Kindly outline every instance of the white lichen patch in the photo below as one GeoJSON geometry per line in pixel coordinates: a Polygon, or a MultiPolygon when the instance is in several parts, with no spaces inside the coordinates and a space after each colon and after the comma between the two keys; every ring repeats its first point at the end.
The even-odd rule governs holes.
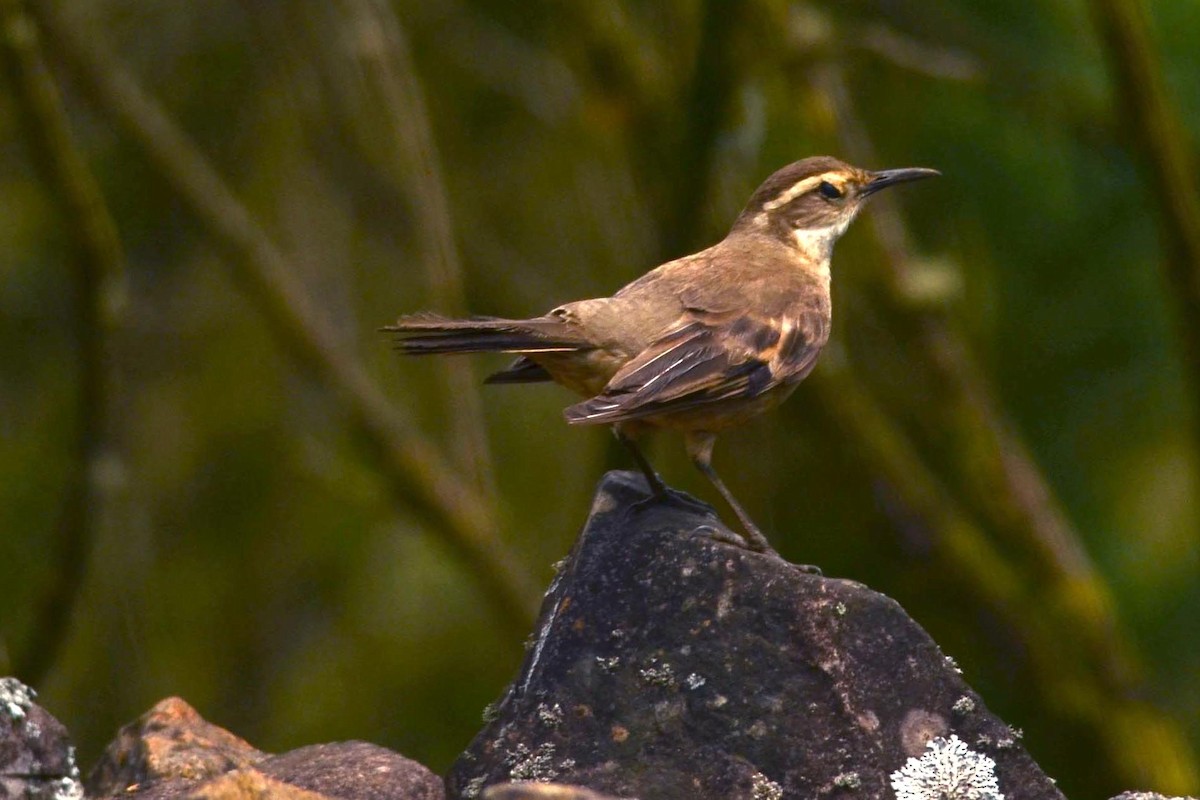
{"type": "Polygon", "coordinates": [[[862,787],[862,779],[858,772],[854,771],[849,772],[841,773],[833,778],[833,783],[834,787],[853,791],[862,787]]]}
{"type": "Polygon", "coordinates": [[[509,776],[512,781],[525,781],[548,782],[554,780],[560,772],[554,765],[555,744],[547,742],[537,746],[532,751],[523,744],[518,744],[510,754],[508,760],[511,764],[509,776]]]}
{"type": "Polygon", "coordinates": [[[975,711],[976,707],[975,701],[967,695],[963,695],[956,700],[952,707],[952,711],[956,714],[965,716],[975,711]]]}
{"type": "Polygon", "coordinates": [[[780,800],[783,796],[783,789],[781,785],[770,779],[760,772],[756,772],[751,779],[751,790],[753,800],[780,800]]]}
{"type": "Polygon", "coordinates": [[[696,673],[691,673],[685,678],[684,683],[689,690],[695,690],[700,688],[705,685],[706,679],[702,676],[696,673]]]}
{"type": "Polygon", "coordinates": [[[69,777],[62,777],[55,782],[52,800],[83,800],[84,792],[82,784],[77,778],[69,777]]]}
{"type": "Polygon", "coordinates": [[[909,758],[901,768],[891,774],[890,779],[897,800],[1004,800],[1004,796],[999,790],[994,761],[986,755],[973,751],[953,733],[949,738],[936,738],[930,741],[923,756],[909,758]]]}
{"type": "Polygon", "coordinates": [[[549,705],[542,703],[537,708],[536,712],[540,722],[547,727],[552,728],[558,727],[563,722],[563,710],[560,704],[556,703],[549,705]]]}
{"type": "Polygon", "coordinates": [[[651,659],[648,665],[639,671],[639,675],[643,682],[650,685],[669,687],[674,684],[674,670],[669,663],[660,662],[656,659],[651,659]]]}
{"type": "Polygon", "coordinates": [[[468,800],[473,800],[479,796],[487,779],[483,776],[478,776],[469,780],[462,790],[462,796],[468,800]]]}
{"type": "Polygon", "coordinates": [[[67,747],[68,775],[61,778],[55,782],[52,800],[84,800],[84,790],[80,778],[80,773],[76,759],[76,749],[72,746],[67,747]]]}
{"type": "Polygon", "coordinates": [[[36,691],[13,677],[0,678],[0,708],[7,712],[10,717],[15,720],[24,719],[28,711],[37,695],[36,691]]]}
{"type": "Polygon", "coordinates": [[[609,657],[597,656],[595,658],[596,663],[603,672],[610,673],[616,670],[620,662],[620,658],[616,656],[609,657]]]}

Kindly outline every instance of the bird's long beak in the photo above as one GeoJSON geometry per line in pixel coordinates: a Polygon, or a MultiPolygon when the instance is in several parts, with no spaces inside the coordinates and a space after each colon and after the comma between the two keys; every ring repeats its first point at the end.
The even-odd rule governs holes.
{"type": "Polygon", "coordinates": [[[930,177],[939,176],[940,172],[934,169],[924,168],[898,168],[878,171],[871,173],[871,179],[859,192],[860,196],[867,196],[887,187],[900,183],[918,180],[930,177]]]}

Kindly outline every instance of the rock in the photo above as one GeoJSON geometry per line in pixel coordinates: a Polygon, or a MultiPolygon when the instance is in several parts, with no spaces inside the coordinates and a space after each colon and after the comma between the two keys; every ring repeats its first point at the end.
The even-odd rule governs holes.
{"type": "Polygon", "coordinates": [[[257,749],[227,731],[204,720],[190,705],[178,698],[168,698],[122,729],[88,779],[92,797],[118,796],[132,800],[302,800],[442,800],[445,794],[441,779],[419,763],[381,747],[363,742],[351,742],[315,745],[272,756],[257,749]]]}
{"type": "Polygon", "coordinates": [[[203,719],[196,710],[179,697],[163,699],[138,719],[122,727],[89,774],[85,783],[89,797],[101,797],[127,793],[129,788],[170,779],[195,782],[257,763],[268,756],[237,736],[203,719]]]}
{"type": "Polygon", "coordinates": [[[421,764],[389,750],[369,743],[351,742],[308,746],[269,758],[258,766],[261,772],[293,786],[335,797],[359,800],[388,800],[394,798],[409,800],[443,800],[445,793],[442,779],[421,764]]]}
{"type": "Polygon", "coordinates": [[[451,798],[475,798],[488,785],[513,781],[561,782],[623,797],[770,800],[827,796],[935,800],[961,769],[972,800],[1060,800],[1062,796],[1018,743],[1016,733],[991,713],[926,633],[893,601],[854,582],[808,574],[777,558],[715,541],[712,532],[729,531],[711,515],[681,504],[645,503],[645,482],[633,473],[609,473],[599,490],[587,526],[547,593],[533,641],[517,678],[497,705],[495,715],[452,768],[446,782],[451,798]]]}
{"type": "Polygon", "coordinates": [[[483,800],[619,800],[583,787],[552,783],[523,782],[519,783],[494,784],[483,791],[482,796],[483,800]]]}
{"type": "Polygon", "coordinates": [[[60,722],[35,703],[36,692],[13,677],[0,678],[0,800],[82,800],[83,792],[72,746],[66,729],[60,722]]]}
{"type": "Polygon", "coordinates": [[[329,800],[326,795],[302,789],[272,778],[252,768],[234,770],[198,783],[181,779],[163,780],[136,791],[131,796],[143,800],[329,800]]]}

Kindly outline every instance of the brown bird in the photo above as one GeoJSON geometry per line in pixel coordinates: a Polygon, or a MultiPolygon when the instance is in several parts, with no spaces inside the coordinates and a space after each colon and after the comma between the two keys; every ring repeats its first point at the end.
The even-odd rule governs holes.
{"type": "Polygon", "coordinates": [[[741,522],[752,550],[769,551],[769,543],[711,467],[715,435],[780,403],[810,372],[831,331],[830,268],[832,248],[871,195],[888,186],[940,174],[932,169],[912,168],[871,171],[857,168],[831,157],[811,157],[779,169],[757,189],[724,240],[700,252],[661,265],[609,296],[563,304],[543,316],[521,320],[486,317],[452,319],[430,314],[405,315],[384,330],[398,334],[399,352],[414,355],[495,351],[521,354],[509,367],[488,377],[487,383],[556,382],[588,398],[564,410],[570,424],[611,424],[617,437],[629,447],[655,495],[664,498],[669,492],[633,441],[642,433],[660,428],[682,431],[689,457],[729,503],[741,522]]]}

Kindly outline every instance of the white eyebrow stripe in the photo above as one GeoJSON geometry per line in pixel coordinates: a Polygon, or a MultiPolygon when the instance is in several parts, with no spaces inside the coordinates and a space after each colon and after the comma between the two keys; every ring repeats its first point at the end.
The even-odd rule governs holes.
{"type": "MultiPolygon", "coordinates": [[[[772,211],[789,203],[796,198],[818,186],[822,182],[836,176],[840,176],[840,173],[828,172],[801,180],[762,206],[765,211],[772,211]]],[[[839,180],[835,185],[841,184],[839,180]]]]}

